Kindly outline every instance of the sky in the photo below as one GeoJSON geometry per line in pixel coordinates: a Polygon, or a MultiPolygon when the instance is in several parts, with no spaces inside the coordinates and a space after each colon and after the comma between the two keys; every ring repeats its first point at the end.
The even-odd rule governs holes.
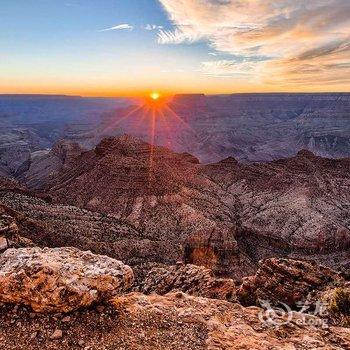
{"type": "Polygon", "coordinates": [[[7,0],[0,0],[0,93],[28,93],[73,94],[88,96],[139,96],[157,90],[163,94],[184,93],[205,93],[210,94],[243,92],[304,91],[350,91],[350,0],[344,0],[7,0]]]}

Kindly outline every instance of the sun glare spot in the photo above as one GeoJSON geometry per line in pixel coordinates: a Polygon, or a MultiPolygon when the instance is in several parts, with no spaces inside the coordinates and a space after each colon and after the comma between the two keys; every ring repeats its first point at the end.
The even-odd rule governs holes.
{"type": "Polygon", "coordinates": [[[150,95],[151,99],[156,100],[158,100],[160,98],[160,94],[157,92],[152,92],[150,95]]]}

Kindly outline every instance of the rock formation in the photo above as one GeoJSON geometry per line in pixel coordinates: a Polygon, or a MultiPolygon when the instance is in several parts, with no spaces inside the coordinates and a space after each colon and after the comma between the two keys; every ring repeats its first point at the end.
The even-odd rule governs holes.
{"type": "Polygon", "coordinates": [[[2,127],[0,126],[0,176],[7,176],[9,177],[14,176],[23,163],[29,159],[32,152],[38,151],[48,146],[48,142],[42,138],[32,129],[19,126],[10,126],[2,127]]]}
{"type": "MultiPolygon", "coordinates": [[[[331,326],[325,329],[313,326],[320,319],[294,312],[292,321],[277,327],[270,327],[262,323],[259,316],[263,310],[255,307],[245,308],[239,305],[223,301],[189,296],[178,291],[164,296],[154,295],[147,296],[137,293],[128,294],[115,299],[112,304],[108,303],[85,310],[79,310],[71,313],[67,316],[58,314],[54,315],[35,315],[25,308],[8,305],[0,305],[0,329],[1,349],[6,350],[26,349],[31,350],[46,350],[59,348],[63,350],[82,349],[98,350],[102,349],[165,350],[242,349],[263,350],[316,349],[339,350],[349,349],[350,337],[349,329],[331,326]],[[310,324],[300,324],[303,319],[310,324]]],[[[276,315],[276,322],[281,323],[285,319],[276,315]]]]}
{"type": "MultiPolygon", "coordinates": [[[[0,99],[0,176],[15,176],[20,182],[0,177],[0,347],[5,350],[26,349],[142,350],[225,349],[323,349],[332,350],[350,349],[350,299],[349,272],[350,250],[350,158],[330,159],[349,155],[350,137],[350,94],[241,94],[229,96],[176,95],[169,105],[174,111],[155,121],[161,135],[155,135],[154,143],[168,146],[174,150],[146,143],[147,117],[137,122],[125,117],[132,107],[99,115],[111,101],[90,101],[98,114],[87,117],[83,98],[48,97],[40,114],[34,109],[24,117],[21,97],[0,99]],[[52,120],[44,112],[47,106],[54,106],[72,102],[78,115],[61,115],[65,108],[56,111],[52,120]],[[273,308],[284,303],[296,311],[284,313],[261,309],[261,300],[273,308]],[[126,135],[101,139],[103,135],[112,135],[135,129],[138,123],[141,128],[140,138],[126,135]],[[315,314],[320,303],[324,303],[326,314],[315,314]],[[66,134],[70,140],[59,140],[50,150],[52,142],[66,134]],[[165,128],[170,128],[174,137],[167,139],[165,128]],[[97,146],[86,152],[80,144],[97,146]],[[77,123],[64,127],[61,120],[77,123]],[[300,301],[311,309],[300,310],[300,301]],[[251,163],[264,160],[269,163],[251,163]]],[[[37,97],[28,97],[24,104],[37,105],[37,97]]]]}
{"type": "MultiPolygon", "coordinates": [[[[51,182],[46,185],[47,193],[54,198],[55,202],[68,204],[94,211],[109,214],[121,220],[130,224],[141,233],[143,239],[148,241],[153,255],[161,262],[175,262],[183,257],[183,243],[187,237],[200,230],[217,227],[216,218],[226,214],[221,214],[220,198],[216,196],[210,196],[210,192],[216,192],[218,186],[205,177],[200,175],[201,166],[195,158],[187,154],[176,154],[164,148],[158,147],[152,147],[148,144],[128,136],[103,140],[94,150],[84,153],[72,164],[57,175],[51,182]],[[159,255],[158,246],[162,246],[162,251],[159,255]]],[[[219,226],[232,236],[235,229],[235,224],[228,220],[219,226]]]]}
{"type": "Polygon", "coordinates": [[[40,188],[44,186],[46,182],[62,169],[65,165],[66,166],[82,153],[83,149],[76,143],[66,140],[59,140],[50,151],[41,151],[32,153],[28,160],[17,170],[16,177],[23,182],[30,188],[40,188]]]}
{"type": "Polygon", "coordinates": [[[6,212],[3,207],[0,206],[0,251],[2,251],[8,248],[13,245],[13,241],[17,239],[19,232],[18,226],[17,226],[16,222],[12,216],[6,214],[6,212]]]}
{"type": "Polygon", "coordinates": [[[350,218],[347,204],[350,200],[349,192],[344,190],[350,186],[350,159],[335,160],[318,157],[308,151],[301,151],[295,157],[264,164],[243,165],[231,159],[209,165],[200,164],[197,159],[187,154],[176,154],[165,148],[153,146],[129,136],[104,139],[95,149],[79,155],[47,181],[44,190],[57,203],[62,203],[109,215],[130,225],[137,230],[137,242],[142,242],[142,246],[137,246],[135,255],[142,249],[141,255],[153,256],[156,262],[172,264],[179,260],[192,264],[203,265],[214,270],[219,275],[239,278],[254,273],[259,260],[275,256],[300,259],[310,258],[337,269],[349,260],[350,234],[350,218]]]}
{"type": "Polygon", "coordinates": [[[67,312],[78,309],[109,298],[125,291],[133,285],[133,273],[131,268],[118,261],[105,256],[99,256],[73,248],[57,248],[53,249],[47,248],[23,248],[8,250],[0,256],[0,302],[29,305],[35,312],[67,312]]]}
{"type": "Polygon", "coordinates": [[[228,229],[218,223],[218,227],[207,229],[198,230],[188,236],[184,243],[184,252],[183,259],[185,263],[204,266],[211,270],[218,276],[227,276],[229,274],[239,280],[244,274],[252,274],[255,270],[255,265],[245,253],[239,247],[235,237],[237,235],[238,229],[228,229]]]}
{"type": "Polygon", "coordinates": [[[121,325],[120,349],[130,347],[134,349],[207,349],[219,350],[224,349],[244,349],[259,350],[278,349],[282,350],[302,348],[309,349],[325,349],[334,350],[347,349],[350,343],[349,330],[334,327],[326,330],[312,326],[298,324],[298,320],[305,316],[295,312],[293,321],[276,328],[269,328],[262,324],[259,318],[260,308],[245,308],[238,304],[234,304],[223,301],[188,296],[181,293],[171,293],[164,296],[153,295],[147,296],[135,293],[115,298],[113,303],[117,309],[121,325]],[[129,333],[122,332],[123,327],[128,327],[129,333]],[[147,339],[146,343],[143,339],[147,339]]]}
{"type": "Polygon", "coordinates": [[[273,304],[285,303],[291,307],[295,307],[298,302],[305,302],[308,298],[310,293],[315,291],[324,289],[329,286],[334,286],[338,285],[343,281],[340,275],[331,269],[320,266],[313,262],[284,259],[271,258],[260,262],[258,270],[254,276],[244,278],[242,284],[237,292],[238,298],[243,305],[259,305],[261,301],[266,300],[273,304]]]}
{"type": "MultiPolygon", "coordinates": [[[[350,100],[349,93],[287,94],[239,94],[212,96],[198,95],[177,95],[168,106],[174,111],[164,110],[165,118],[157,118],[155,140],[158,145],[170,146],[175,152],[186,152],[194,155],[203,162],[212,163],[230,156],[246,162],[264,162],[295,155],[298,151],[305,148],[320,156],[334,158],[349,157],[350,141],[350,100]]],[[[0,130],[3,137],[0,137],[0,148],[4,152],[0,158],[0,175],[14,174],[21,162],[29,160],[32,152],[50,147],[62,137],[78,142],[85,147],[91,148],[106,136],[119,136],[125,133],[150,141],[150,118],[142,118],[142,113],[131,113],[135,108],[135,101],[123,99],[105,99],[83,98],[76,96],[0,96],[0,130]]]]}
{"type": "Polygon", "coordinates": [[[28,239],[38,246],[60,247],[71,246],[84,250],[90,250],[95,253],[109,256],[132,265],[158,261],[167,255],[171,248],[171,242],[165,241],[152,241],[143,235],[143,232],[124,221],[116,218],[112,215],[94,212],[68,205],[60,205],[51,203],[49,198],[34,196],[33,193],[5,190],[0,193],[1,208],[4,214],[12,217],[18,227],[20,236],[28,239]]]}
{"type": "Polygon", "coordinates": [[[212,271],[201,266],[177,264],[166,268],[155,268],[151,269],[139,289],[142,292],[146,294],[155,293],[162,295],[166,294],[172,291],[181,291],[190,295],[233,301],[235,300],[236,287],[234,281],[230,279],[220,279],[214,277],[212,271]]]}

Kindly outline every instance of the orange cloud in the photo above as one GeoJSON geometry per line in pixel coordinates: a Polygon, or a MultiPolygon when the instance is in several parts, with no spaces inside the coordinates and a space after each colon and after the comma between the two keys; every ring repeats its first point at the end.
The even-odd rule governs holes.
{"type": "Polygon", "coordinates": [[[350,73],[349,69],[350,61],[349,49],[350,39],[350,0],[226,0],[159,0],[163,5],[175,27],[174,31],[161,36],[160,44],[167,44],[189,43],[201,40],[206,40],[217,51],[233,55],[232,61],[228,60],[219,60],[202,63],[202,70],[206,75],[225,76],[244,74],[247,78],[251,77],[272,86],[279,84],[295,86],[318,83],[343,86],[349,82],[350,73]],[[263,56],[267,59],[256,59],[263,56]]]}

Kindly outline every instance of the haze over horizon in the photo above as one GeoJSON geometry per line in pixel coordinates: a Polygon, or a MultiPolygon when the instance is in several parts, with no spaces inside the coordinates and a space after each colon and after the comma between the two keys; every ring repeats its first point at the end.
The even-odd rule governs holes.
{"type": "Polygon", "coordinates": [[[350,90],[350,2],[346,0],[316,0],[311,2],[282,0],[273,1],[249,0],[121,0],[85,1],[81,0],[51,1],[39,0],[17,1],[4,0],[0,6],[1,22],[2,69],[0,73],[0,93],[62,94],[88,96],[140,96],[155,90],[163,94],[192,93],[215,94],[249,92],[337,92],[350,90]]]}

